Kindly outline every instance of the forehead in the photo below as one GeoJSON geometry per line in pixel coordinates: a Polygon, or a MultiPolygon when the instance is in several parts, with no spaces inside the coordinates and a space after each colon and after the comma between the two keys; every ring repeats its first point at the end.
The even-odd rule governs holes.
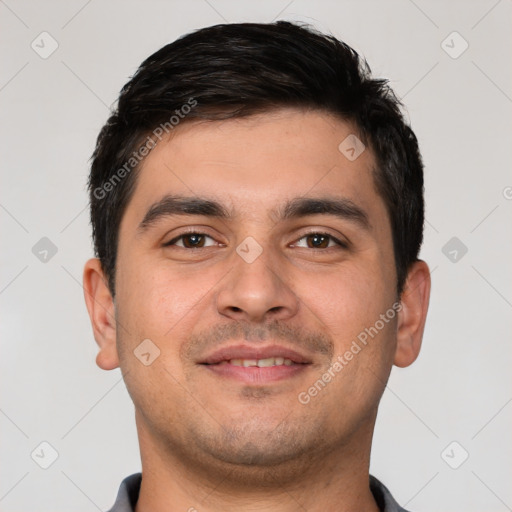
{"type": "MultiPolygon", "coordinates": [[[[368,147],[354,159],[349,147],[357,142],[355,129],[351,124],[323,112],[284,109],[278,111],[242,118],[220,121],[186,122],[171,132],[170,137],[159,142],[146,158],[138,172],[136,186],[122,224],[140,223],[150,207],[166,195],[175,194],[190,197],[210,198],[224,205],[233,214],[233,219],[243,218],[261,221],[263,213],[275,212],[286,201],[299,197],[324,197],[328,195],[342,196],[351,200],[376,218],[386,218],[385,206],[375,190],[373,178],[374,157],[368,147]]],[[[363,145],[353,148],[361,152],[363,145]]]]}

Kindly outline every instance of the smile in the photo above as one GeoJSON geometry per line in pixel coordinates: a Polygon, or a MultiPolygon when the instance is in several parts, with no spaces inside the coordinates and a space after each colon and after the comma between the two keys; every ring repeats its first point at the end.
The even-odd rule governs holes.
{"type": "Polygon", "coordinates": [[[251,367],[261,367],[283,366],[281,365],[290,366],[296,364],[292,360],[282,357],[269,357],[271,358],[259,359],[260,360],[252,359],[232,359],[228,361],[223,361],[217,364],[230,364],[234,366],[251,367]]]}

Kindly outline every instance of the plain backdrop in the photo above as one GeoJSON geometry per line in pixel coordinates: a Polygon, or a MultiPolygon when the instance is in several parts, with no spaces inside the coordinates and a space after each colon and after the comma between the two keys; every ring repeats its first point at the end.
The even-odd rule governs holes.
{"type": "Polygon", "coordinates": [[[381,405],[374,441],[371,472],[385,483],[405,508],[420,512],[500,512],[512,509],[512,388],[511,384],[512,242],[512,115],[512,4],[510,0],[446,1],[406,0],[381,1],[275,0],[252,2],[229,0],[148,1],[93,0],[46,1],[0,0],[2,68],[0,73],[1,147],[0,215],[2,244],[0,268],[1,341],[0,376],[0,510],[6,512],[93,512],[111,507],[121,479],[141,469],[132,405],[118,370],[104,372],[95,366],[96,346],[85,307],[81,283],[83,264],[92,254],[86,188],[89,160],[98,134],[119,91],[145,57],[186,32],[216,23],[283,19],[304,21],[347,42],[367,58],[375,75],[386,77],[407,106],[408,117],[419,139],[425,163],[427,218],[422,256],[431,266],[433,288],[421,356],[409,369],[394,369],[381,405]]]}

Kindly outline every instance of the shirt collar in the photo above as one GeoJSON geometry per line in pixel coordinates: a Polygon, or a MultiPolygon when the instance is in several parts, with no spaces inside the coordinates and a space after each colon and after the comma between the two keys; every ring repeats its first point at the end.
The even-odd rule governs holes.
{"type": "MultiPolygon", "coordinates": [[[[142,473],[135,473],[125,478],[122,482],[115,502],[113,506],[108,512],[134,512],[136,503],[138,498],[142,479],[142,473]]],[[[376,478],[370,475],[370,488],[378,505],[381,512],[408,512],[399,506],[387,488],[376,478]]]]}

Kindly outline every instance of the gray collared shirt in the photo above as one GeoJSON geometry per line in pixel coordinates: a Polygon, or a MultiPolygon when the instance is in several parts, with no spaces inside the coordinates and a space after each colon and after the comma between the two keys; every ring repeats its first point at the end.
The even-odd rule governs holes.
{"type": "MultiPolygon", "coordinates": [[[[136,504],[139,494],[142,477],[142,473],[136,473],[125,478],[122,482],[114,506],[107,512],[134,512],[136,504]]],[[[378,505],[381,512],[408,512],[399,506],[392,496],[389,490],[378,480],[374,477],[370,475],[370,488],[378,505]]]]}

